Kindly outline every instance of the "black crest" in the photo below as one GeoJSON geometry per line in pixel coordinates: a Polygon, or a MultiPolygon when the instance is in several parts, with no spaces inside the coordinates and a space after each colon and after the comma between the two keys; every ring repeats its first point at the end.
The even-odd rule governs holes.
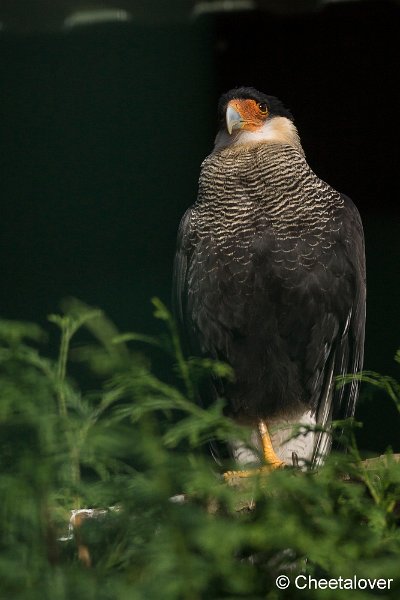
{"type": "Polygon", "coordinates": [[[224,123],[226,108],[229,102],[234,99],[250,99],[254,100],[258,103],[266,103],[267,105],[270,116],[282,116],[294,121],[293,116],[290,111],[286,108],[280,100],[274,96],[267,95],[259,91],[252,87],[238,87],[233,89],[232,89],[222,95],[219,100],[218,107],[218,118],[220,122],[224,123]]]}

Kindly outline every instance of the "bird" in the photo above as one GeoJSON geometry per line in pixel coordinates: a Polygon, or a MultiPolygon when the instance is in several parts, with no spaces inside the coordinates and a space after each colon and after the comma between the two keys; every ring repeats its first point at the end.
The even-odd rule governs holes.
{"type": "MultiPolygon", "coordinates": [[[[292,114],[277,97],[265,94],[252,87],[237,87],[223,94],[218,102],[218,129],[213,149],[201,164],[197,200],[185,212],[179,226],[173,273],[173,310],[185,354],[223,361],[233,368],[234,380],[228,381],[215,378],[199,392],[199,400],[205,408],[219,395],[226,400],[226,416],[250,428],[250,440],[229,440],[229,455],[236,467],[224,474],[225,479],[250,476],[253,472],[293,466],[312,470],[323,465],[332,448],[331,422],[353,417],[359,390],[358,377],[363,361],[366,303],[365,253],[363,227],[358,210],[350,198],[336,190],[316,175],[308,164],[292,114]],[[354,374],[347,386],[335,386],[337,378],[349,373],[354,374]],[[292,436],[295,425],[302,435],[292,436]]],[[[215,444],[213,452],[218,463],[222,454],[215,444]]]]}

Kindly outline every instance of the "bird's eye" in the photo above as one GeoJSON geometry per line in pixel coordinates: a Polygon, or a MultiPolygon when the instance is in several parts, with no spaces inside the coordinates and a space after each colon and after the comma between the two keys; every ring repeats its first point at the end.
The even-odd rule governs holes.
{"type": "Polygon", "coordinates": [[[262,102],[263,103],[258,103],[258,107],[261,113],[265,115],[268,111],[268,108],[266,103],[262,102]]]}

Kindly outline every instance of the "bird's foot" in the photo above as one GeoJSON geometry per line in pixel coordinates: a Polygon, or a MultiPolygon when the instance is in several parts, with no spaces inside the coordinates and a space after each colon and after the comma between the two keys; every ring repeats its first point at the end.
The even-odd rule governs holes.
{"type": "Polygon", "coordinates": [[[241,479],[246,478],[257,476],[264,476],[269,474],[273,471],[277,469],[281,469],[287,466],[285,462],[280,460],[278,460],[260,467],[251,469],[243,470],[236,470],[228,471],[223,474],[223,478],[226,483],[230,484],[234,484],[241,479]]]}
{"type": "Polygon", "coordinates": [[[269,474],[276,469],[281,469],[287,466],[285,462],[281,460],[275,452],[273,447],[268,429],[266,423],[262,420],[260,420],[258,425],[262,443],[263,455],[265,462],[263,466],[245,470],[240,470],[228,471],[223,474],[224,481],[230,485],[235,485],[242,480],[250,477],[259,476],[264,476],[269,474]]]}

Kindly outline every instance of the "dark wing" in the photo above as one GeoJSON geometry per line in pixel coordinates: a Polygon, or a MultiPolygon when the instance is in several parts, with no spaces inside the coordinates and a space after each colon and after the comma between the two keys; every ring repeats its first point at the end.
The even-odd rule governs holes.
{"type": "Polygon", "coordinates": [[[179,329],[181,329],[184,321],[185,305],[187,273],[188,263],[187,248],[185,248],[185,240],[187,239],[190,220],[191,209],[188,209],[182,218],[179,226],[177,238],[177,246],[173,268],[172,295],[172,306],[174,318],[176,319],[179,329]]]}
{"type": "MultiPolygon", "coordinates": [[[[347,318],[342,322],[338,337],[326,364],[325,373],[325,389],[318,406],[317,415],[317,423],[325,428],[329,426],[331,420],[341,420],[353,416],[359,391],[359,382],[354,378],[348,385],[337,387],[335,378],[348,374],[355,374],[362,369],[363,361],[366,307],[366,285],[364,235],[360,216],[356,207],[348,197],[344,196],[344,214],[342,224],[342,244],[344,260],[343,269],[351,284],[352,298],[347,314],[347,318]]],[[[330,434],[320,434],[317,438],[313,460],[314,465],[320,464],[329,452],[332,444],[330,434]]]]}
{"type": "MultiPolygon", "coordinates": [[[[195,235],[191,227],[191,221],[192,209],[189,208],[184,215],[179,226],[177,241],[177,247],[174,261],[172,289],[172,305],[173,313],[178,330],[181,346],[186,358],[192,356],[199,357],[205,354],[199,341],[199,334],[195,332],[193,320],[190,316],[191,308],[188,304],[190,295],[189,288],[191,283],[191,292],[196,289],[196,281],[190,281],[191,261],[193,254],[195,239],[195,235]]],[[[207,377],[197,384],[196,399],[201,406],[206,406],[215,401],[218,396],[224,396],[222,381],[214,377],[207,377]]],[[[226,448],[214,440],[209,443],[211,452],[216,462],[220,464],[223,459],[227,457],[226,448]]],[[[211,352],[206,352],[207,356],[217,357],[211,352]]]]}
{"type": "Polygon", "coordinates": [[[188,312],[187,308],[188,298],[188,274],[193,247],[192,234],[190,226],[192,209],[190,207],[182,217],[178,231],[177,242],[177,247],[174,262],[173,270],[172,293],[172,308],[174,317],[178,328],[178,332],[185,356],[195,355],[199,356],[196,348],[198,344],[196,336],[194,335],[192,322],[188,320],[188,312]]]}

